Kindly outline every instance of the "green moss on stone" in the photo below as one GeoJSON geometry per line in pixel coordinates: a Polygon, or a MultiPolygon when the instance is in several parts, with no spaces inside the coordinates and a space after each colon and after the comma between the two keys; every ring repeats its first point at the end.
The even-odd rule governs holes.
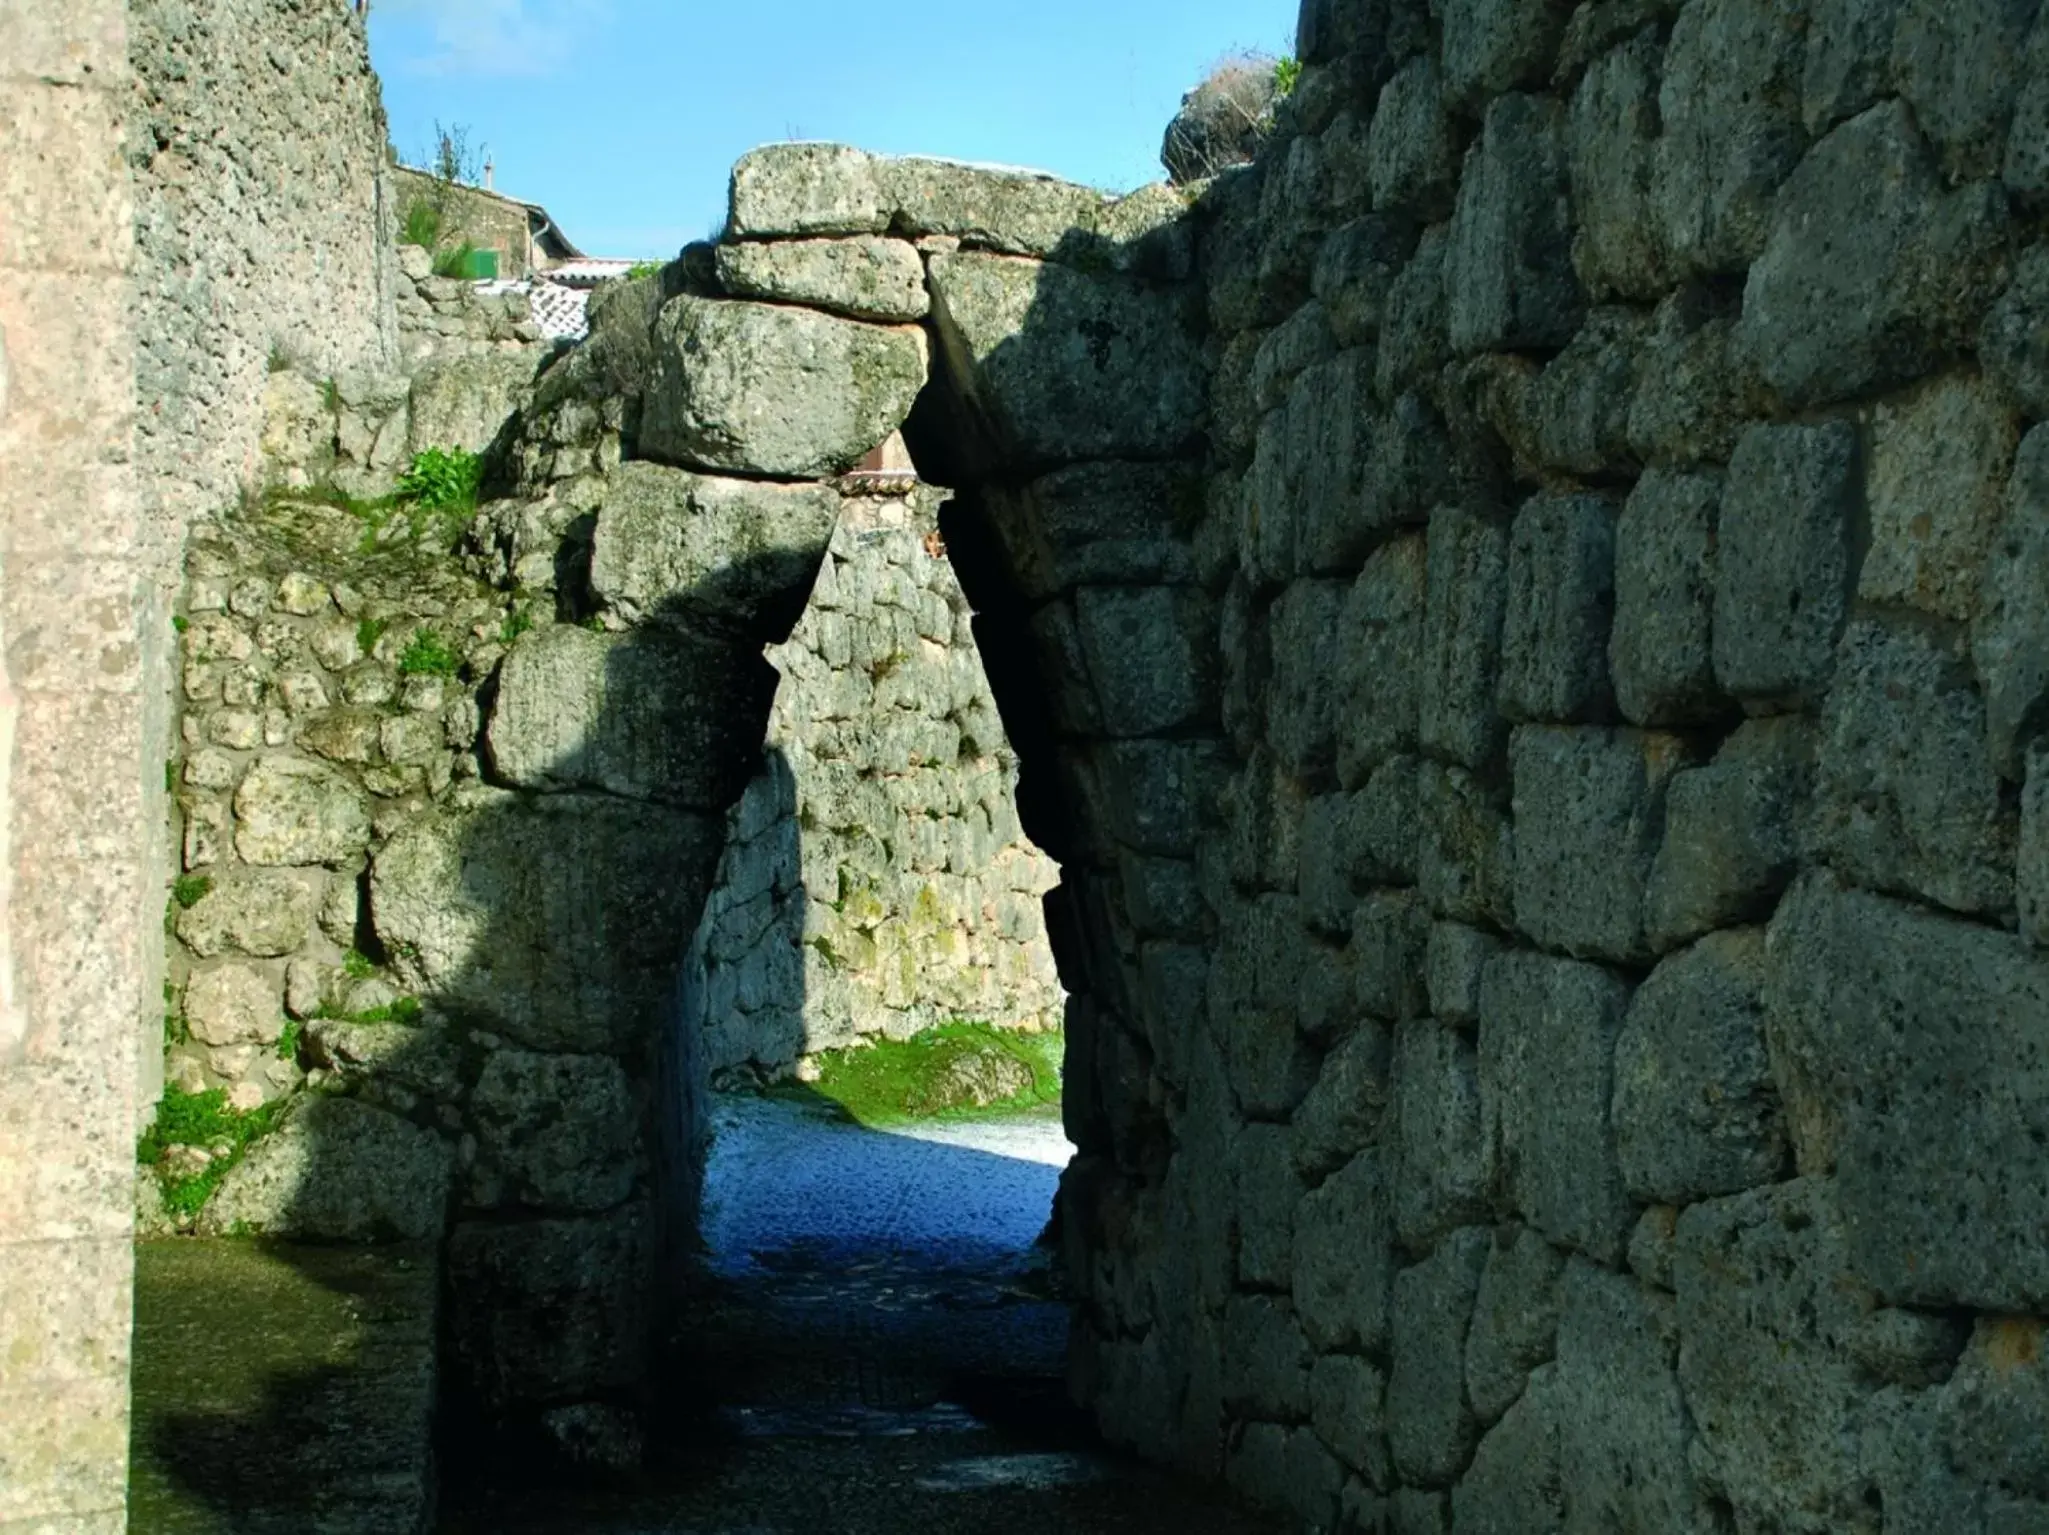
{"type": "Polygon", "coordinates": [[[250,1145],[274,1128],[284,1106],[280,1100],[243,1114],[229,1108],[223,1088],[192,1094],[168,1084],[158,1105],[155,1121],[138,1141],[137,1157],[140,1164],[160,1169],[164,1207],[173,1217],[195,1217],[230,1170],[239,1162],[250,1145]],[[170,1149],[179,1146],[201,1148],[211,1153],[203,1170],[192,1176],[163,1176],[161,1168],[170,1149]]]}
{"type": "Polygon", "coordinates": [[[872,1127],[916,1121],[987,1117],[1049,1108],[1060,1102],[1064,1036],[1053,1032],[1028,1033],[998,1028],[983,1022],[956,1020],[903,1041],[881,1041],[869,1046],[827,1053],[819,1058],[820,1077],[801,1091],[830,1100],[857,1122],[872,1127]],[[947,1080],[964,1056],[998,1052],[1028,1067],[1032,1086],[1000,1102],[969,1109],[948,1104],[947,1080]]]}

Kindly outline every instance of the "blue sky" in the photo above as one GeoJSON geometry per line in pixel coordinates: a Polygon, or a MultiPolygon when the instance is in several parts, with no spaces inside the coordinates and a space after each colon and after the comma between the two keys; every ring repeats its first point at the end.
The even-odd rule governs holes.
{"type": "Polygon", "coordinates": [[[495,161],[498,188],[546,206],[581,249],[596,255],[663,257],[720,223],[730,163],[757,144],[796,137],[848,141],[880,152],[937,154],[1044,168],[1073,179],[1122,191],[1159,177],[1159,140],[1182,95],[1218,57],[1239,49],[1289,52],[1298,0],[723,0],[373,0],[369,31],[395,144],[409,162],[427,154],[437,122],[464,125],[495,161]]]}

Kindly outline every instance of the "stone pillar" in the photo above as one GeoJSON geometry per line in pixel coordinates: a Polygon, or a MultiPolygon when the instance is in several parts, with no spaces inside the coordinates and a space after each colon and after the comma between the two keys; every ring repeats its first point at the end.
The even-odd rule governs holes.
{"type": "Polygon", "coordinates": [[[124,1529],[137,1020],[146,988],[154,798],[147,788],[146,683],[164,664],[143,645],[148,555],[130,461],[135,389],[129,268],[133,217],[122,131],[129,81],[123,8],[116,0],[32,0],[0,12],[0,337],[0,949],[0,1532],[119,1531],[124,1529]]]}

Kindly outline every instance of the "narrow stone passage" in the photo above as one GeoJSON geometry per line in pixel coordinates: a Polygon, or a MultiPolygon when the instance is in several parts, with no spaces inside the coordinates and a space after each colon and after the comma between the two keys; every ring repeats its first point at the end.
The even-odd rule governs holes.
{"type": "Polygon", "coordinates": [[[927,1535],[1000,1529],[1015,1535],[1188,1531],[1251,1535],[1277,1528],[1231,1509],[1217,1490],[1186,1486],[1101,1448],[1062,1385],[1068,1319],[1051,1248],[1038,1241],[1068,1147],[1056,1113],[882,1132],[851,1125],[826,1106],[796,1098],[723,1100],[707,1176],[704,1275],[682,1332],[690,1341],[668,1395],[698,1406],[657,1428],[646,1478],[634,1487],[523,1486],[500,1465],[453,1479],[441,1527],[451,1535],[798,1535],[927,1535]]]}

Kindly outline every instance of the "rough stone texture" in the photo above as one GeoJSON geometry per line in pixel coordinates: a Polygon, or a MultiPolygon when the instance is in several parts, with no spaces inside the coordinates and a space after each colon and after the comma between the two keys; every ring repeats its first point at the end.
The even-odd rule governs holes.
{"type": "Polygon", "coordinates": [[[1993,541],[1983,574],[1984,603],[1972,630],[1973,654],[1983,693],[1989,745],[1994,763],[2008,779],[2018,778],[2020,750],[2027,737],[2049,723],[2049,430],[2037,425],[2023,441],[2012,478],[2005,518],[1993,541]]]}
{"type": "Polygon", "coordinates": [[[1718,475],[1651,470],[1641,478],[1623,508],[1614,533],[1614,616],[1608,656],[1618,708],[1629,721],[1646,727],[1691,723],[1713,719],[1723,707],[1713,676],[1712,625],[1721,480],[1718,475]]]}
{"type": "Polygon", "coordinates": [[[472,1204],[516,1203],[560,1211],[602,1210],[622,1202],[635,1183],[635,1119],[630,1086],[618,1063],[601,1056],[545,1055],[506,1050],[492,1054],[477,1079],[471,1104],[480,1164],[469,1172],[472,1204]]]}
{"type": "Polygon", "coordinates": [[[1614,611],[1615,519],[1613,508],[1599,497],[1534,498],[1519,511],[1510,538],[1507,605],[1502,640],[1504,658],[1499,685],[1499,709],[1510,719],[1566,722],[1597,719],[1607,711],[1611,698],[1607,660],[1610,623],[1614,611]]]}
{"type": "Polygon", "coordinates": [[[2022,931],[2038,944],[2049,948],[2049,742],[2036,746],[2030,753],[2020,812],[2018,868],[2018,898],[2022,931]]]}
{"type": "Polygon", "coordinates": [[[1489,103],[1478,145],[1470,152],[1450,230],[1445,269],[1450,342],[1461,353],[1493,348],[1556,346],[1570,339],[1585,305],[1572,267],[1569,199],[1566,186],[1563,112],[1544,98],[1504,95],[1489,103]]]}
{"type": "Polygon", "coordinates": [[[1494,1231],[1475,1299],[1473,1316],[1466,1343],[1465,1378],[1468,1399],[1480,1424],[1492,1426],[1521,1398],[1531,1371],[1552,1357],[1560,1306],[1559,1281],[1567,1260],[1532,1229],[1521,1226],[1504,1226],[1494,1231]]]}
{"type": "Polygon", "coordinates": [[[1616,1155],[1610,1112],[1615,1044],[1630,996],[1626,982],[1596,966],[1516,950],[1488,962],[1483,980],[1478,1050],[1483,1132],[1507,1194],[1528,1222],[1551,1240],[1611,1263],[1620,1257],[1632,1217],[1616,1155]]]}
{"type": "Polygon", "coordinates": [[[225,952],[272,958],[292,954],[304,943],[311,929],[322,893],[319,885],[295,873],[257,871],[214,887],[176,918],[177,936],[199,958],[213,958],[225,952]]]}
{"type": "Polygon", "coordinates": [[[721,245],[716,256],[719,284],[733,297],[774,301],[818,308],[852,318],[885,322],[907,322],[922,319],[929,311],[923,264],[915,246],[902,240],[860,238],[843,240],[807,240],[721,245]]]}
{"type": "Polygon", "coordinates": [[[1724,688],[1747,701],[1813,703],[1827,690],[1851,595],[1851,543],[1858,470],[1856,433],[1846,422],[1817,426],[1755,426],[1744,433],[1731,461],[1720,510],[1713,637],[1714,674],[1724,688]]]}
{"type": "Polygon", "coordinates": [[[1504,735],[1493,706],[1507,588],[1508,538],[1500,526],[1449,507],[1433,515],[1428,546],[1428,599],[1423,640],[1420,739],[1425,748],[1468,766],[1477,766],[1491,756],[1504,735]]]}
{"type": "Polygon", "coordinates": [[[1636,991],[1616,1047],[1612,1115],[1624,1182],[1633,1197],[1680,1206],[1708,1196],[1733,1193],[1771,1181],[1785,1166],[1788,1151],[1764,1041],[1761,994],[1764,964],[1763,933],[1754,929],[1714,932],[1689,949],[1664,961],[1636,991]]]}
{"type": "Polygon", "coordinates": [[[1384,1353],[1388,1341],[1390,1290],[1395,1264],[1385,1173],[1378,1152],[1368,1148],[1304,1198],[1297,1209],[1294,1236],[1292,1291],[1295,1310],[1309,1339],[1320,1349],[1361,1349],[1384,1353]]]}
{"type": "Polygon", "coordinates": [[[1770,234],[1749,273],[1737,342],[1790,405],[1821,404],[1911,378],[1943,356],[1968,344],[2004,275],[2005,213],[2003,197],[1981,182],[1945,192],[1931,157],[1902,104],[1889,101],[1836,128],[1805,156],[1777,200],[1770,234]],[[1853,228],[1863,231],[1855,242],[1841,243],[1833,232],[1853,228]]]}
{"type": "Polygon", "coordinates": [[[1430,1258],[1394,1276],[1393,1306],[1403,1325],[1394,1337],[1387,1401],[1391,1457],[1403,1482],[1419,1486],[1449,1486],[1469,1458],[1477,1427],[1465,1391],[1465,1349],[1483,1269],[1492,1244],[1490,1232],[1466,1227],[1449,1235],[1430,1258]]]}
{"type": "Polygon", "coordinates": [[[1834,1172],[1852,1261],[1861,1279],[1893,1302],[2031,1313],[2049,1297],[2049,1264],[2035,1236],[2049,1199],[2044,1162],[2030,1150],[2044,1132],[2040,1020],[2049,1001],[2049,963],[2023,940],[1841,887],[1816,874],[1794,888],[1770,928],[1765,996],[1771,1057],[1802,1173],[1834,1172]]]}
{"type": "Polygon", "coordinates": [[[362,854],[370,835],[369,814],[362,795],[348,778],[334,769],[296,757],[268,756],[255,763],[235,792],[236,850],[245,861],[257,865],[299,866],[347,863],[362,854]]]}
{"type": "Polygon", "coordinates": [[[274,1134],[261,1141],[226,1177],[203,1213],[201,1225],[206,1234],[247,1234],[329,1241],[415,1241],[437,1236],[443,1228],[454,1153],[442,1138],[379,1109],[347,1098],[312,1096],[299,1105],[274,1134]]]}
{"type": "Polygon", "coordinates": [[[1430,1019],[1401,1024],[1396,1032],[1391,1071],[1392,1134],[1388,1136],[1394,1177],[1393,1214],[1398,1240],[1410,1251],[1426,1251],[1442,1233],[1485,1216],[1493,1176],[1482,1137],[1482,1112],[1476,1053],[1470,1040],[1430,1019]]]}

